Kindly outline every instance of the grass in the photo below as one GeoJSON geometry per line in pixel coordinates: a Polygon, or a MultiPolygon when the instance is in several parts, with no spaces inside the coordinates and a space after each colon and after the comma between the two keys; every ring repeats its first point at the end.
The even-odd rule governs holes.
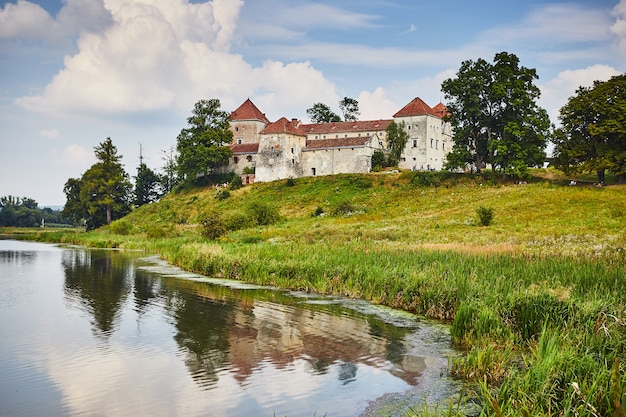
{"type": "MultiPolygon", "coordinates": [[[[567,186],[570,180],[557,171],[538,170],[527,184],[504,183],[492,176],[414,173],[354,175],[294,179],[235,189],[227,198],[216,198],[212,187],[172,193],[161,202],[139,208],[116,225],[86,234],[38,230],[25,237],[100,247],[118,247],[149,250],[190,271],[301,290],[357,297],[450,322],[454,343],[467,353],[451,361],[450,372],[472,384],[482,399],[484,415],[623,415],[626,402],[626,233],[626,187],[617,185],[599,188],[591,186],[567,186]],[[226,226],[215,239],[204,238],[203,221],[217,213],[226,226]],[[271,221],[265,222],[251,216],[250,208],[272,208],[271,221]],[[481,207],[493,209],[489,227],[482,226],[477,214],[481,207]]],[[[451,407],[445,415],[460,415],[457,407],[451,407]]]]}

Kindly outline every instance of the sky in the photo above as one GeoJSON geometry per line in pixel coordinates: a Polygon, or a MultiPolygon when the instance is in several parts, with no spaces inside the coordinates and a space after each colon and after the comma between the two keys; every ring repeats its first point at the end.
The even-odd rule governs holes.
{"type": "Polygon", "coordinates": [[[556,125],[559,110],[579,87],[626,72],[626,0],[347,0],[0,0],[0,194],[34,198],[41,207],[65,204],[64,185],[69,178],[79,178],[95,161],[94,148],[109,136],[123,157],[122,162],[130,177],[136,175],[141,155],[148,167],[160,172],[164,157],[175,149],[177,136],[185,127],[197,100],[219,98],[222,110],[233,111],[249,97],[272,122],[284,117],[308,121],[306,109],[321,101],[340,114],[338,103],[344,96],[358,99],[362,120],[387,119],[416,96],[433,106],[446,100],[440,90],[442,81],[454,76],[463,61],[482,59],[492,62],[496,53],[504,51],[517,55],[522,66],[536,69],[539,78],[535,82],[543,92],[538,104],[547,110],[556,125]]]}

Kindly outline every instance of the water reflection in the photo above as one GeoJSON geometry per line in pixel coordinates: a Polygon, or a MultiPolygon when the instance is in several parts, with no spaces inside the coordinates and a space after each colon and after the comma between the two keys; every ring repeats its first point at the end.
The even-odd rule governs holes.
{"type": "Polygon", "coordinates": [[[426,326],[413,316],[382,309],[360,301],[283,291],[211,279],[183,272],[156,259],[141,254],[75,249],[57,249],[49,255],[27,245],[17,251],[0,250],[0,277],[6,290],[0,296],[0,312],[8,319],[0,323],[0,331],[13,336],[0,341],[0,374],[10,377],[10,383],[0,383],[0,415],[192,415],[196,416],[287,415],[291,417],[318,415],[354,416],[365,410],[366,402],[389,394],[417,390],[422,398],[445,398],[452,390],[438,375],[446,365],[445,353],[449,347],[449,336],[441,328],[426,326]],[[32,386],[38,386],[37,399],[44,405],[31,407],[32,386]]]}
{"type": "Polygon", "coordinates": [[[63,252],[62,263],[65,275],[65,292],[67,302],[72,306],[84,309],[93,317],[92,324],[94,333],[100,336],[108,337],[115,329],[121,307],[125,301],[132,287],[133,270],[128,268],[124,258],[110,251],[75,251],[63,252]]]}

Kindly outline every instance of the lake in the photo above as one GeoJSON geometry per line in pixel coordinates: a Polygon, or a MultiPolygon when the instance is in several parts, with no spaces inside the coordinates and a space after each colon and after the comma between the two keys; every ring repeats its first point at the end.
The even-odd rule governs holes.
{"type": "Polygon", "coordinates": [[[0,416],[286,416],[291,417],[336,416],[405,416],[409,406],[444,403],[461,389],[447,374],[448,357],[453,354],[448,327],[405,313],[355,300],[248,285],[236,281],[212,279],[183,271],[145,253],[68,247],[0,239],[0,416]]]}

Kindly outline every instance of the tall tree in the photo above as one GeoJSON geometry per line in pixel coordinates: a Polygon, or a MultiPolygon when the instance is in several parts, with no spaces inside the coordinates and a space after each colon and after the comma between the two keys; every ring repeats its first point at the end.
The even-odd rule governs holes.
{"type": "Polygon", "coordinates": [[[397,165],[406,146],[407,140],[409,139],[409,135],[406,130],[406,126],[404,122],[396,123],[393,120],[386,129],[387,144],[389,152],[389,166],[397,165]]]}
{"type": "Polygon", "coordinates": [[[323,103],[315,103],[312,107],[306,110],[307,115],[308,115],[313,123],[321,123],[340,122],[341,120],[340,116],[339,116],[330,109],[330,107],[323,103]]]}
{"type": "Polygon", "coordinates": [[[352,121],[357,121],[360,113],[358,101],[356,99],[345,97],[339,103],[340,109],[343,114],[343,118],[345,122],[352,121]]]}
{"type": "Polygon", "coordinates": [[[161,196],[161,178],[143,162],[139,165],[135,178],[134,203],[136,207],[138,207],[153,202],[158,201],[161,196]]]}
{"type": "Polygon", "coordinates": [[[232,152],[228,145],[232,143],[233,135],[229,128],[230,113],[219,109],[221,105],[219,99],[203,100],[196,103],[191,116],[187,120],[189,127],[181,130],[177,139],[178,165],[180,176],[191,181],[200,176],[207,176],[216,169],[227,165],[232,152]]]}
{"type": "Polygon", "coordinates": [[[85,172],[80,179],[70,178],[66,183],[64,189],[67,200],[63,213],[64,217],[77,221],[81,219],[85,220],[88,229],[94,229],[126,215],[131,209],[130,201],[132,194],[132,186],[120,161],[122,156],[117,154],[117,149],[113,144],[111,138],[107,138],[104,142],[95,147],[95,154],[98,161],[85,172]]]}
{"type": "Polygon", "coordinates": [[[160,175],[160,179],[163,193],[165,194],[173,190],[173,189],[179,182],[179,176],[178,161],[177,163],[178,156],[175,147],[171,147],[168,151],[162,150],[163,154],[162,159],[164,163],[162,169],[163,173],[160,175]]]}
{"type": "Polygon", "coordinates": [[[554,156],[554,165],[566,172],[578,172],[589,171],[597,173],[598,183],[604,183],[605,171],[609,171],[619,175],[620,183],[623,183],[626,172],[626,73],[612,78],[605,82],[595,81],[592,87],[580,87],[576,92],[560,110],[559,118],[562,126],[553,140],[555,145],[554,156]]]}
{"type": "Polygon", "coordinates": [[[481,59],[464,61],[455,77],[445,80],[441,86],[447,100],[448,119],[454,127],[454,145],[447,157],[447,165],[450,169],[469,165],[479,170],[488,164],[506,174],[524,174],[528,166],[541,164],[545,158],[545,150],[551,127],[547,112],[536,104],[541,92],[534,82],[537,78],[536,69],[530,69],[519,65],[519,59],[513,54],[502,52],[495,55],[493,64],[481,59]]]}

